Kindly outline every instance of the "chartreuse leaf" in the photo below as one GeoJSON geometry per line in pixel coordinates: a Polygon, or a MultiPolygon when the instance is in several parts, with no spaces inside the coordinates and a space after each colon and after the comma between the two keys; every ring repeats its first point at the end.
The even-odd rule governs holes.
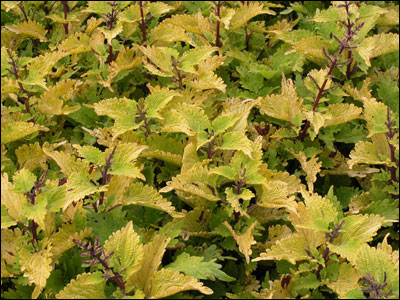
{"type": "Polygon", "coordinates": [[[93,105],[95,112],[99,115],[106,115],[116,121],[112,130],[114,135],[113,139],[127,131],[139,128],[141,124],[135,122],[135,117],[137,110],[137,102],[124,97],[125,98],[112,98],[103,100],[93,105]]]}
{"type": "Polygon", "coordinates": [[[91,195],[97,192],[102,192],[107,190],[107,185],[101,186],[97,186],[91,182],[86,173],[78,172],[73,172],[69,175],[66,186],[67,190],[66,196],[66,200],[64,204],[63,209],[64,211],[72,202],[80,200],[87,196],[91,195]]]}
{"type": "Polygon", "coordinates": [[[153,276],[158,269],[165,251],[165,249],[171,239],[163,235],[159,234],[154,237],[153,241],[144,245],[143,250],[143,258],[140,262],[139,270],[131,275],[127,281],[127,286],[135,286],[140,288],[145,293],[147,297],[151,294],[153,278],[153,276]]]}
{"type": "Polygon", "coordinates": [[[13,179],[14,187],[13,191],[23,194],[29,192],[30,192],[34,185],[36,180],[36,176],[28,170],[26,169],[21,169],[14,174],[13,179]]]}
{"type": "Polygon", "coordinates": [[[254,222],[249,226],[245,232],[241,234],[237,234],[234,230],[229,224],[226,220],[223,224],[227,227],[236,241],[239,247],[239,251],[244,255],[247,263],[248,265],[250,262],[250,256],[252,253],[251,246],[255,244],[257,243],[254,239],[253,231],[258,223],[257,221],[254,222]]]}
{"type": "MultiPolygon", "coordinates": [[[[168,192],[174,189],[179,192],[183,192],[182,197],[185,202],[192,206],[196,206],[198,205],[197,201],[192,202],[192,197],[185,195],[186,193],[192,196],[197,196],[206,199],[210,201],[219,201],[220,199],[216,193],[216,184],[218,176],[210,172],[206,166],[203,166],[200,162],[195,164],[189,169],[174,177],[173,177],[171,181],[167,182],[167,186],[164,187],[159,190],[160,193],[168,192]]],[[[205,204],[204,200],[200,202],[205,204]]]]}
{"type": "Polygon", "coordinates": [[[351,170],[354,165],[363,164],[389,164],[391,159],[387,156],[384,160],[379,154],[374,143],[370,142],[360,141],[355,145],[355,147],[350,153],[350,158],[347,162],[351,170]]]}
{"type": "Polygon", "coordinates": [[[378,133],[386,133],[388,129],[386,125],[387,117],[387,107],[383,102],[378,102],[375,98],[371,97],[372,98],[363,98],[365,120],[367,121],[367,126],[369,133],[368,138],[378,133]]]}
{"type": "Polygon", "coordinates": [[[59,81],[57,85],[48,88],[48,90],[42,94],[38,101],[38,110],[44,114],[51,115],[66,115],[79,110],[80,106],[76,105],[72,106],[64,105],[64,103],[70,100],[77,91],[78,87],[82,84],[80,81],[67,79],[69,80],[59,81]]]}
{"type": "Polygon", "coordinates": [[[297,261],[307,260],[311,260],[311,257],[307,254],[304,242],[305,242],[303,238],[297,234],[294,234],[287,237],[285,237],[276,242],[277,243],[270,248],[271,249],[267,249],[265,253],[261,253],[260,256],[252,260],[254,262],[264,260],[286,260],[295,265],[297,261]]]}
{"type": "Polygon", "coordinates": [[[313,193],[314,183],[317,180],[316,175],[320,172],[322,164],[322,162],[318,162],[318,158],[314,154],[308,161],[306,155],[302,152],[297,153],[291,152],[300,163],[302,167],[302,168],[306,175],[306,179],[309,191],[313,193]]]}
{"type": "Polygon", "coordinates": [[[249,190],[248,189],[244,189],[238,194],[235,192],[233,187],[229,187],[225,189],[226,196],[226,200],[231,206],[234,210],[235,212],[239,212],[242,215],[248,217],[246,218],[250,218],[250,217],[247,213],[241,206],[240,202],[238,201],[241,199],[245,200],[249,200],[256,196],[249,190]]]}
{"type": "Polygon", "coordinates": [[[138,3],[133,4],[135,5],[131,5],[126,8],[121,12],[118,15],[118,19],[119,21],[131,23],[139,21],[141,17],[140,12],[140,7],[138,3]]]}
{"type": "Polygon", "coordinates": [[[165,269],[181,272],[189,276],[199,279],[211,280],[215,281],[217,277],[217,279],[228,282],[235,280],[234,278],[229,276],[221,270],[221,265],[216,263],[216,258],[209,261],[204,261],[204,257],[192,256],[184,252],[177,257],[175,261],[166,266],[165,269]]]}
{"type": "Polygon", "coordinates": [[[36,197],[36,202],[34,205],[26,203],[22,205],[21,209],[23,213],[28,220],[32,220],[36,222],[43,230],[46,228],[45,219],[45,217],[47,213],[47,200],[46,198],[39,195],[39,196],[36,197]]]}
{"type": "Polygon", "coordinates": [[[17,224],[15,220],[9,216],[8,212],[7,211],[7,207],[3,204],[1,204],[1,229],[5,229],[17,224]]]}
{"type": "Polygon", "coordinates": [[[148,69],[152,74],[164,77],[173,77],[174,75],[171,57],[179,58],[179,53],[176,49],[165,47],[159,47],[149,46],[147,47],[138,47],[143,53],[150,61],[146,60],[143,60],[143,63],[146,69],[148,69]]]}
{"type": "Polygon", "coordinates": [[[62,151],[54,151],[50,148],[48,143],[45,142],[42,149],[45,154],[54,160],[61,169],[62,173],[68,176],[75,172],[78,173],[83,173],[88,174],[89,168],[89,162],[77,158],[73,155],[62,151]]]}
{"type": "Polygon", "coordinates": [[[150,118],[161,118],[159,111],[163,109],[168,103],[170,101],[176,96],[179,95],[179,94],[167,88],[160,88],[156,87],[158,88],[153,88],[153,89],[150,95],[146,97],[145,102],[145,104],[146,116],[150,118]]]}
{"type": "Polygon", "coordinates": [[[381,33],[366,38],[359,44],[355,50],[366,62],[367,66],[371,67],[370,59],[395,51],[399,49],[399,35],[394,33],[381,33]]]}
{"type": "Polygon", "coordinates": [[[274,118],[288,121],[293,122],[293,119],[298,116],[302,116],[302,107],[303,99],[299,99],[292,80],[290,79],[286,80],[285,76],[283,74],[282,83],[282,90],[281,94],[277,94],[269,95],[262,99],[258,106],[262,114],[265,114],[274,118]]]}
{"type": "Polygon", "coordinates": [[[162,197],[154,187],[140,183],[140,182],[130,184],[126,193],[121,200],[121,205],[139,205],[156,209],[161,210],[168,213],[173,217],[183,217],[183,213],[176,212],[175,207],[166,199],[162,197]]]}
{"type": "Polygon", "coordinates": [[[57,53],[60,59],[64,57],[69,55],[82,53],[86,52],[91,51],[90,43],[90,39],[88,35],[86,33],[78,32],[74,33],[76,34],[71,35],[57,46],[57,53]]]}
{"type": "Polygon", "coordinates": [[[79,274],[76,279],[72,279],[68,285],[61,291],[57,294],[55,296],[56,299],[108,299],[104,292],[106,281],[101,272],[95,272],[93,273],[87,273],[79,274]]]}
{"type": "Polygon", "coordinates": [[[182,63],[181,64],[181,65],[178,69],[185,71],[185,72],[196,73],[194,66],[199,64],[202,61],[208,59],[211,55],[211,54],[217,50],[217,48],[208,46],[201,46],[189,50],[184,53],[181,58],[182,63]]]}
{"type": "Polygon", "coordinates": [[[366,276],[368,274],[375,279],[377,284],[382,284],[386,281],[388,284],[387,291],[392,290],[398,295],[399,277],[399,271],[398,260],[396,264],[390,255],[383,250],[375,247],[370,247],[368,244],[364,244],[358,252],[355,260],[355,264],[358,271],[361,276],[366,276]]]}
{"type": "Polygon", "coordinates": [[[32,296],[33,299],[36,299],[46,285],[47,280],[53,268],[52,263],[50,248],[45,250],[31,252],[22,247],[18,252],[20,260],[21,271],[24,272],[23,276],[28,278],[29,282],[29,285],[34,284],[36,285],[33,291],[32,296]]]}
{"type": "Polygon", "coordinates": [[[149,12],[152,16],[158,17],[172,10],[174,10],[174,7],[165,3],[161,2],[149,2],[146,8],[148,8],[149,12]]]}
{"type": "Polygon", "coordinates": [[[139,270],[141,262],[143,258],[143,245],[141,244],[139,235],[133,230],[133,226],[132,221],[129,221],[127,225],[111,235],[105,243],[104,246],[105,251],[108,253],[114,252],[109,261],[110,267],[113,267],[116,272],[121,272],[125,269],[122,275],[125,281],[134,273],[139,270]]]}
{"type": "Polygon", "coordinates": [[[232,112],[230,113],[223,113],[221,114],[212,121],[212,130],[213,128],[215,134],[218,134],[230,129],[240,119],[240,116],[232,112]]]}
{"type": "MultiPolygon", "coordinates": [[[[135,166],[133,162],[137,159],[141,152],[147,148],[147,146],[134,143],[126,143],[122,144],[118,144],[112,159],[111,171],[110,169],[109,174],[118,175],[122,175],[127,176],[133,178],[139,178],[145,180],[144,174],[141,174],[139,168],[135,166]]],[[[109,148],[106,152],[106,156],[111,150],[109,148]]]]}
{"type": "Polygon", "coordinates": [[[33,133],[40,131],[46,131],[50,130],[46,127],[32,123],[20,121],[13,121],[11,122],[2,122],[1,127],[1,144],[6,144],[23,138],[33,133]]]}
{"type": "Polygon", "coordinates": [[[326,41],[320,36],[312,36],[310,37],[305,37],[293,43],[293,48],[291,51],[301,52],[304,53],[305,57],[309,60],[319,65],[323,65],[327,63],[327,59],[324,54],[322,50],[323,48],[328,49],[330,48],[330,42],[326,41]]]}
{"type": "Polygon", "coordinates": [[[58,229],[58,231],[51,236],[50,240],[52,244],[52,250],[51,248],[52,255],[52,259],[55,260],[63,253],[76,245],[72,240],[73,239],[82,240],[86,238],[91,236],[93,229],[92,227],[86,227],[78,232],[76,224],[72,223],[73,224],[65,223],[58,229]]]}
{"type": "Polygon", "coordinates": [[[213,294],[213,291],[209,288],[205,286],[195,278],[185,275],[173,270],[163,269],[154,274],[153,278],[153,282],[151,292],[149,296],[150,299],[157,299],[162,298],[173,295],[180,292],[188,290],[197,290],[202,293],[208,295],[213,294]]]}
{"type": "Polygon", "coordinates": [[[152,29],[151,33],[150,33],[152,40],[155,40],[163,42],[169,43],[177,41],[187,42],[189,44],[193,46],[195,46],[195,44],[188,34],[186,34],[185,30],[182,28],[168,22],[169,19],[166,19],[166,20],[160,23],[159,25],[152,29]]]}
{"type": "Polygon", "coordinates": [[[77,149],[80,156],[84,158],[89,161],[89,162],[100,166],[104,166],[105,165],[105,161],[103,153],[97,148],[92,146],[83,146],[83,147],[78,144],[74,144],[73,147],[77,149]]]}
{"type": "Polygon", "coordinates": [[[18,221],[25,223],[26,218],[20,208],[27,202],[26,196],[20,193],[14,192],[14,186],[8,179],[8,173],[3,173],[1,177],[1,204],[7,208],[8,214],[13,220],[18,221]]]}
{"type": "Polygon", "coordinates": [[[204,110],[197,106],[185,104],[183,104],[179,109],[179,113],[183,116],[187,123],[191,131],[196,132],[200,132],[207,128],[211,128],[211,124],[207,116],[204,111],[204,110]]]}
{"type": "Polygon", "coordinates": [[[47,32],[43,25],[32,20],[26,20],[28,21],[21,22],[15,25],[6,25],[5,28],[13,33],[38,39],[42,42],[46,42],[47,40],[46,36],[47,32]]]}
{"type": "Polygon", "coordinates": [[[302,190],[302,194],[305,201],[306,207],[306,211],[309,216],[305,223],[301,224],[296,224],[296,228],[308,228],[313,229],[318,231],[329,232],[330,230],[329,226],[331,223],[336,224],[337,222],[338,212],[331,201],[326,198],[314,193],[310,194],[302,190]]]}
{"type": "Polygon", "coordinates": [[[354,119],[359,118],[362,112],[362,109],[351,104],[341,103],[336,103],[338,104],[333,104],[328,106],[327,109],[326,114],[330,116],[330,119],[325,120],[325,126],[331,126],[341,124],[350,121],[354,119]]]}
{"type": "Polygon", "coordinates": [[[244,4],[239,8],[235,10],[235,14],[233,16],[230,21],[231,26],[231,30],[233,30],[233,31],[247,23],[249,20],[258,15],[262,14],[266,14],[275,15],[275,12],[266,8],[264,8],[264,4],[262,3],[254,2],[250,2],[248,5],[244,4]]]}
{"type": "Polygon", "coordinates": [[[339,298],[343,298],[351,290],[359,288],[358,282],[360,278],[360,276],[355,268],[351,264],[344,262],[340,263],[339,273],[337,279],[333,281],[330,281],[326,283],[328,287],[338,294],[339,298]]]}
{"type": "Polygon", "coordinates": [[[219,149],[224,150],[238,150],[242,151],[251,158],[252,158],[252,148],[251,141],[246,137],[245,133],[232,131],[233,132],[229,132],[225,133],[222,137],[222,141],[223,139],[221,146],[219,146],[219,149]]]}
{"type": "Polygon", "coordinates": [[[349,260],[350,262],[354,264],[358,256],[358,250],[366,243],[372,240],[372,238],[385,221],[385,219],[378,215],[352,215],[344,218],[344,223],[340,231],[339,237],[331,243],[328,242],[330,250],[349,260]]]}

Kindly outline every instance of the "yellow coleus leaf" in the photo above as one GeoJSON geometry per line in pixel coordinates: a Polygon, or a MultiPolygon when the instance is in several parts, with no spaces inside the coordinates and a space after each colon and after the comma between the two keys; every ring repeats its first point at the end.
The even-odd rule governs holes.
{"type": "Polygon", "coordinates": [[[287,237],[285,237],[277,241],[275,245],[274,245],[269,249],[267,249],[265,253],[261,253],[260,256],[252,260],[253,262],[265,260],[286,260],[295,265],[297,261],[307,260],[311,260],[311,257],[307,254],[303,238],[297,234],[294,234],[287,237]]]}
{"type": "Polygon", "coordinates": [[[328,78],[327,79],[328,69],[324,68],[319,70],[315,69],[311,70],[308,74],[306,79],[304,81],[305,86],[316,95],[318,94],[319,90],[316,85],[315,83],[316,82],[320,88],[323,84],[325,80],[328,79],[324,87],[324,89],[328,89],[330,88],[332,83],[332,79],[328,77],[328,78]],[[316,81],[314,82],[311,78],[312,78],[316,81]]]}
{"type": "Polygon", "coordinates": [[[354,165],[363,164],[389,164],[391,161],[389,156],[384,159],[380,156],[383,154],[378,152],[374,143],[370,142],[361,141],[356,144],[354,149],[350,153],[350,158],[347,162],[351,170],[354,165]]]}
{"type": "Polygon", "coordinates": [[[199,64],[201,62],[209,58],[217,49],[216,47],[205,46],[201,46],[185,51],[180,60],[182,61],[181,66],[177,68],[179,69],[190,73],[197,73],[194,67],[195,66],[199,64]]]}
{"type": "Polygon", "coordinates": [[[5,121],[1,123],[1,144],[6,144],[18,140],[38,131],[46,131],[50,130],[47,127],[28,122],[19,121],[15,121],[9,122],[5,121]]]}
{"type": "Polygon", "coordinates": [[[43,169],[47,169],[46,161],[48,157],[44,153],[38,142],[33,143],[35,144],[26,144],[22,145],[17,149],[15,151],[18,161],[20,168],[25,168],[32,172],[36,167],[40,167],[43,169]]]}
{"type": "Polygon", "coordinates": [[[151,291],[149,295],[149,299],[158,299],[170,296],[175,294],[181,292],[189,290],[197,290],[202,293],[208,295],[213,294],[213,291],[209,288],[203,285],[204,284],[196,279],[196,278],[182,274],[177,271],[167,269],[163,269],[153,274],[153,280],[151,291]]]}
{"type": "Polygon", "coordinates": [[[110,267],[113,267],[116,272],[120,272],[125,269],[122,275],[125,281],[134,273],[139,270],[143,256],[143,245],[141,244],[139,235],[133,230],[133,226],[132,221],[129,221],[127,225],[119,230],[113,233],[107,240],[104,244],[104,248],[107,253],[115,252],[114,253],[109,260],[110,267]]]}
{"type": "Polygon", "coordinates": [[[78,173],[82,172],[83,173],[88,174],[89,168],[89,163],[81,159],[77,158],[73,155],[65,152],[57,151],[52,150],[47,142],[45,142],[42,148],[44,153],[55,161],[56,161],[57,165],[61,168],[61,172],[68,176],[69,176],[74,172],[78,173]]]}
{"type": "Polygon", "coordinates": [[[22,35],[39,39],[42,42],[46,42],[47,40],[46,36],[47,32],[43,25],[35,21],[29,20],[27,21],[21,22],[15,25],[9,25],[5,26],[6,29],[16,34],[18,34],[22,35]]]}
{"type": "Polygon", "coordinates": [[[135,117],[137,110],[137,102],[133,100],[124,97],[122,98],[114,98],[106,99],[94,104],[93,107],[95,111],[98,115],[106,115],[111,118],[115,119],[114,127],[112,128],[113,136],[113,140],[120,135],[128,131],[139,128],[141,124],[135,122],[135,117]]]}
{"type": "Polygon", "coordinates": [[[295,153],[291,152],[300,163],[304,172],[305,172],[308,189],[312,194],[314,186],[315,185],[313,185],[316,180],[316,175],[320,172],[322,164],[322,162],[318,162],[318,157],[314,156],[312,156],[308,161],[304,152],[295,153]]]}
{"type": "Polygon", "coordinates": [[[302,195],[305,201],[306,207],[306,212],[309,217],[305,221],[303,224],[296,224],[295,227],[298,228],[308,228],[313,229],[318,231],[329,232],[331,223],[336,224],[337,222],[338,212],[330,200],[315,193],[310,194],[306,191],[302,190],[302,195]]]}
{"type": "Polygon", "coordinates": [[[223,224],[227,227],[236,241],[239,247],[239,251],[244,255],[247,263],[248,265],[250,262],[250,256],[252,253],[251,246],[257,243],[254,239],[253,232],[253,231],[255,227],[258,223],[257,221],[251,224],[245,232],[241,234],[237,234],[234,230],[229,224],[226,220],[223,224]]]}
{"type": "Polygon", "coordinates": [[[334,281],[330,281],[326,283],[328,287],[338,294],[339,298],[343,298],[351,290],[359,288],[358,282],[360,278],[360,276],[355,268],[349,263],[344,262],[340,264],[338,278],[334,281]]]}
{"type": "Polygon", "coordinates": [[[64,105],[65,102],[70,101],[74,94],[77,93],[79,85],[83,84],[79,81],[69,79],[58,82],[55,86],[48,88],[48,90],[42,94],[38,101],[38,110],[44,114],[53,115],[67,115],[80,109],[80,105],[76,105],[72,106],[64,105]]]}
{"type": "Polygon", "coordinates": [[[107,78],[107,81],[110,86],[111,84],[115,78],[121,71],[126,70],[131,70],[131,69],[139,67],[142,61],[140,57],[136,53],[135,49],[131,48],[132,49],[125,49],[119,52],[117,57],[116,60],[112,61],[109,67],[109,74],[107,78]]]}
{"type": "Polygon", "coordinates": [[[241,5],[242,6],[235,10],[235,14],[233,16],[230,21],[231,26],[231,30],[235,30],[240,27],[247,23],[249,20],[258,15],[262,14],[266,14],[275,15],[275,12],[266,8],[264,8],[264,4],[263,3],[255,2],[249,2],[249,4],[245,4],[241,5]]]}
{"type": "Polygon", "coordinates": [[[150,118],[162,118],[158,111],[162,110],[175,96],[177,96],[181,95],[174,91],[167,88],[155,87],[151,87],[149,84],[148,87],[151,91],[151,94],[146,97],[144,107],[146,111],[146,116],[150,118]]]}
{"type": "Polygon", "coordinates": [[[22,210],[21,211],[21,207],[28,201],[25,195],[13,191],[15,186],[8,180],[8,173],[3,173],[1,177],[1,202],[2,206],[4,205],[7,209],[9,216],[16,221],[19,221],[25,223],[26,219],[22,210]]]}
{"type": "Polygon", "coordinates": [[[85,173],[77,172],[72,172],[69,176],[66,185],[67,192],[66,193],[66,200],[64,204],[63,209],[64,210],[72,203],[80,200],[89,195],[91,195],[97,192],[102,192],[107,190],[107,185],[101,186],[97,186],[93,184],[85,173]]]}
{"type": "Polygon", "coordinates": [[[170,238],[168,238],[164,235],[159,234],[154,237],[153,241],[144,245],[143,250],[143,258],[140,262],[140,269],[127,279],[127,286],[135,286],[140,288],[147,296],[150,295],[152,288],[152,282],[154,273],[157,271],[161,263],[163,255],[170,240],[170,238]]]}
{"type": "Polygon", "coordinates": [[[292,122],[293,118],[297,116],[302,114],[302,107],[303,99],[299,99],[296,92],[293,81],[290,79],[286,80],[285,76],[283,74],[282,83],[282,90],[281,94],[277,94],[269,95],[261,100],[260,104],[258,105],[261,113],[266,114],[274,118],[275,118],[292,122]]]}
{"type": "Polygon", "coordinates": [[[222,137],[222,141],[223,139],[221,146],[219,146],[219,149],[224,150],[238,150],[242,151],[251,158],[252,158],[252,146],[251,142],[246,136],[243,132],[239,132],[234,131],[225,133],[222,137]]]}
{"type": "Polygon", "coordinates": [[[155,188],[151,186],[142,184],[141,182],[137,182],[130,184],[126,192],[121,200],[121,205],[139,205],[156,209],[161,210],[168,213],[173,217],[183,217],[183,213],[176,212],[175,207],[168,200],[161,196],[155,188]]]}
{"type": "Polygon", "coordinates": [[[188,86],[198,90],[202,90],[215,89],[219,90],[224,93],[225,93],[226,89],[226,85],[222,79],[212,72],[202,72],[192,80],[188,81],[185,80],[185,82],[188,86]]]}
{"type": "Polygon", "coordinates": [[[394,33],[381,33],[366,38],[359,44],[355,50],[365,61],[368,66],[371,66],[370,59],[389,53],[394,51],[398,51],[399,47],[399,35],[394,33]]]}
{"type": "Polygon", "coordinates": [[[354,104],[338,103],[336,104],[332,104],[327,107],[326,114],[330,115],[331,117],[325,121],[325,126],[331,126],[341,124],[352,120],[360,117],[362,110],[360,107],[356,107],[354,104]]]}
{"type": "Polygon", "coordinates": [[[57,294],[55,296],[56,299],[108,299],[104,291],[107,279],[102,276],[104,275],[100,272],[96,272],[92,273],[84,273],[77,276],[76,279],[72,279],[68,285],[61,291],[57,294]]]}
{"type": "Polygon", "coordinates": [[[168,182],[166,186],[159,190],[160,193],[168,192],[174,189],[178,192],[182,192],[182,200],[186,202],[190,205],[195,205],[189,195],[193,196],[197,196],[206,199],[210,201],[218,201],[221,199],[215,194],[216,188],[216,183],[219,176],[211,173],[206,166],[203,166],[201,162],[194,164],[191,168],[172,178],[172,180],[168,182]]]}
{"type": "Polygon", "coordinates": [[[63,253],[76,245],[72,240],[73,239],[82,240],[86,238],[91,236],[93,229],[92,227],[86,227],[78,232],[76,226],[73,222],[72,224],[68,223],[63,223],[63,224],[58,230],[58,231],[51,236],[50,239],[52,246],[51,252],[53,261],[57,260],[63,253]]]}
{"type": "Polygon", "coordinates": [[[18,252],[20,259],[20,263],[21,269],[24,273],[23,276],[29,278],[29,285],[35,284],[36,286],[32,294],[32,298],[35,299],[38,297],[42,290],[46,285],[47,280],[53,268],[52,264],[51,253],[50,251],[51,247],[46,250],[42,250],[37,252],[32,253],[25,249],[26,248],[21,248],[18,252]]]}
{"type": "Polygon", "coordinates": [[[326,64],[327,60],[322,50],[324,48],[329,49],[331,43],[318,36],[314,36],[310,37],[305,37],[298,41],[294,42],[292,51],[300,52],[304,53],[306,58],[311,61],[319,65],[323,65],[326,64]]]}
{"type": "Polygon", "coordinates": [[[185,30],[182,28],[168,22],[168,18],[166,20],[160,23],[160,24],[151,30],[150,36],[152,40],[156,40],[159,44],[161,42],[166,43],[170,43],[178,41],[182,42],[186,42],[192,46],[195,46],[195,44],[188,34],[186,34],[185,30]]]}
{"type": "MultiPolygon", "coordinates": [[[[148,147],[145,145],[140,145],[136,143],[124,143],[116,145],[116,149],[112,159],[113,160],[109,174],[118,175],[122,175],[134,178],[139,178],[145,180],[144,175],[140,173],[140,169],[134,164],[136,160],[142,151],[148,147]]],[[[109,148],[105,153],[106,157],[111,154],[109,153],[113,150],[109,148]]]]}
{"type": "Polygon", "coordinates": [[[365,243],[358,252],[355,260],[355,264],[358,271],[361,276],[365,276],[368,274],[376,280],[377,284],[382,284],[386,281],[389,285],[389,289],[394,288],[396,284],[398,287],[399,273],[399,265],[392,260],[391,256],[387,254],[384,250],[378,248],[372,247],[365,243]]]}
{"type": "Polygon", "coordinates": [[[239,200],[241,199],[245,200],[249,200],[255,196],[250,190],[246,189],[242,190],[240,194],[239,195],[235,192],[233,187],[229,187],[225,189],[226,199],[226,200],[231,206],[234,210],[235,212],[239,212],[241,216],[246,216],[247,218],[251,218],[250,217],[247,213],[241,206],[239,200]]]}
{"type": "Polygon", "coordinates": [[[167,47],[157,47],[153,46],[143,47],[140,46],[139,48],[147,58],[142,61],[144,65],[152,74],[164,77],[171,77],[175,76],[173,71],[172,62],[172,57],[177,58],[179,57],[179,52],[175,49],[167,47]]]}
{"type": "Polygon", "coordinates": [[[45,221],[45,217],[47,213],[47,198],[39,196],[36,197],[36,203],[33,205],[29,203],[24,203],[21,208],[22,211],[25,216],[28,220],[32,220],[36,222],[41,228],[41,229],[45,230],[46,226],[45,221]]]}
{"type": "Polygon", "coordinates": [[[364,106],[364,115],[367,122],[367,126],[369,133],[368,137],[372,136],[379,133],[385,133],[389,130],[386,125],[387,119],[388,107],[384,103],[378,102],[375,98],[372,97],[368,98],[362,98],[364,106]]]}
{"type": "Polygon", "coordinates": [[[385,219],[378,215],[352,215],[344,218],[344,223],[341,229],[338,237],[332,243],[328,243],[331,251],[338,254],[343,257],[349,260],[354,265],[358,256],[358,252],[361,247],[368,242],[372,240],[373,237],[380,228],[385,221],[385,219]]]}
{"type": "Polygon", "coordinates": [[[57,52],[60,56],[60,58],[73,54],[77,54],[91,51],[90,42],[90,38],[86,33],[78,32],[72,35],[71,35],[57,46],[57,52]]]}

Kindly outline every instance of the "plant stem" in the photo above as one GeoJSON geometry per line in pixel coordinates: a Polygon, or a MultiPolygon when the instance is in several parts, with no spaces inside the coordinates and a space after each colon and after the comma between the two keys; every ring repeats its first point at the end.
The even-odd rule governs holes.
{"type": "Polygon", "coordinates": [[[28,22],[28,17],[24,7],[23,8],[22,1],[18,6],[22,12],[24,16],[26,22],[28,22]]]}
{"type": "Polygon", "coordinates": [[[148,118],[146,117],[145,113],[141,108],[139,104],[137,104],[137,107],[138,113],[141,119],[144,121],[145,135],[147,138],[151,133],[150,122],[148,118]]]}
{"type": "Polygon", "coordinates": [[[178,87],[179,89],[183,89],[183,79],[184,77],[180,70],[177,67],[178,62],[177,62],[173,56],[171,56],[172,64],[172,65],[177,76],[177,78],[175,78],[175,82],[178,82],[178,87]]]}
{"type": "Polygon", "coordinates": [[[24,89],[24,88],[21,82],[17,81],[19,80],[18,70],[16,65],[16,61],[13,56],[11,50],[7,49],[8,54],[11,60],[11,63],[12,69],[9,69],[9,72],[14,75],[15,78],[18,83],[20,89],[22,93],[27,94],[28,97],[21,97],[25,106],[25,109],[27,113],[31,113],[29,102],[30,93],[24,89]]]}
{"type": "MultiPolygon", "coordinates": [[[[315,112],[320,100],[325,92],[329,90],[328,88],[326,91],[325,87],[328,81],[328,79],[332,77],[332,73],[334,69],[338,64],[338,59],[346,48],[350,54],[350,61],[345,62],[351,64],[352,59],[350,50],[355,47],[349,46],[349,42],[353,39],[354,33],[364,25],[364,23],[360,24],[353,29],[352,29],[355,24],[350,22],[350,17],[348,9],[349,4],[347,0],[344,5],[348,14],[347,24],[343,22],[342,23],[346,25],[347,29],[345,36],[341,41],[335,36],[332,36],[339,42],[340,46],[338,53],[330,57],[326,52],[324,48],[323,50],[324,54],[328,59],[330,63],[330,67],[327,75],[321,87],[317,85],[318,93],[314,100],[313,105],[313,112],[315,112]]],[[[307,131],[310,126],[310,122],[308,119],[303,129],[299,134],[300,140],[303,141],[307,134],[307,131]]]]}
{"type": "MultiPolygon", "coordinates": [[[[220,21],[218,20],[216,23],[216,39],[215,46],[217,47],[221,47],[220,34],[220,21]]],[[[216,5],[216,15],[219,19],[220,18],[220,8],[222,5],[221,1],[217,1],[215,5],[216,5]]]]}
{"type": "Polygon", "coordinates": [[[147,23],[145,19],[143,8],[143,1],[139,1],[139,3],[141,18],[140,26],[142,33],[142,45],[146,42],[147,38],[146,33],[146,23],[147,23]]]}
{"type": "MultiPolygon", "coordinates": [[[[110,32],[113,28],[113,24],[116,16],[116,12],[115,8],[117,5],[115,1],[114,1],[110,3],[107,3],[112,6],[112,10],[110,14],[107,14],[108,19],[106,23],[109,28],[110,32]]],[[[109,50],[108,48],[109,54],[107,58],[106,63],[106,64],[110,64],[114,59],[115,61],[116,56],[113,55],[113,49],[112,44],[111,46],[111,41],[107,41],[110,43],[109,46],[109,50]]]]}
{"type": "MultiPolygon", "coordinates": [[[[105,169],[100,168],[100,171],[102,175],[102,181],[101,185],[103,186],[107,184],[109,182],[111,174],[109,177],[108,171],[111,166],[111,161],[115,153],[116,147],[118,146],[114,146],[114,147],[107,160],[106,159],[106,164],[104,168],[105,169]]],[[[104,198],[105,192],[101,192],[100,195],[99,205],[102,205],[104,201],[104,198]]],[[[96,210],[97,206],[95,209],[96,210]]]]}
{"type": "MultiPolygon", "coordinates": [[[[67,12],[68,10],[67,1],[61,1],[63,6],[64,15],[64,19],[67,19],[67,12]]],[[[68,25],[68,23],[62,25],[64,25],[64,28],[65,34],[69,34],[68,25]]]]}
{"type": "MultiPolygon", "coordinates": [[[[390,170],[391,176],[391,182],[394,183],[398,181],[396,174],[396,170],[399,166],[399,161],[396,160],[395,155],[395,146],[390,142],[393,140],[394,136],[394,132],[392,127],[393,123],[391,119],[390,113],[390,109],[391,108],[387,107],[387,122],[385,123],[389,131],[385,134],[387,139],[390,151],[391,162],[395,164],[398,167],[392,166],[388,168],[390,170]]],[[[398,198],[398,195],[394,195],[392,196],[398,198]]]]}

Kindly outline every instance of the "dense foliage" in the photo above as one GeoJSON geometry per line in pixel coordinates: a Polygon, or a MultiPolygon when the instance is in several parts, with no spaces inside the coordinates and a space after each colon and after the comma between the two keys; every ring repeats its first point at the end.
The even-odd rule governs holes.
{"type": "Polygon", "coordinates": [[[393,1],[273,2],[233,1],[1,1],[1,298],[100,298],[259,298],[399,298],[399,293],[399,133],[399,5],[393,1]]]}

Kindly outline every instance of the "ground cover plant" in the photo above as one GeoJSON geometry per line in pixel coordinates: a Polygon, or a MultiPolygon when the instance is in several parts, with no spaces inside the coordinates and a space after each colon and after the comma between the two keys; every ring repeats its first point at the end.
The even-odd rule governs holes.
{"type": "Polygon", "coordinates": [[[399,7],[396,1],[271,2],[237,1],[1,1],[1,296],[6,299],[55,298],[139,299],[146,298],[204,299],[331,298],[383,299],[399,297],[399,132],[399,7]]]}

